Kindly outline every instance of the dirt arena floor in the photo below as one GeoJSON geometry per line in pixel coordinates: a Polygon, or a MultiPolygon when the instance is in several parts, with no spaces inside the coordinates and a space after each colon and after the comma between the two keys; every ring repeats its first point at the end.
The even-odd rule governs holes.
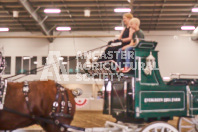
{"type": "Polygon", "coordinates": [[[73,120],[71,125],[82,127],[88,128],[93,127],[100,127],[104,126],[105,122],[107,121],[116,122],[116,119],[114,118],[110,115],[106,115],[102,114],[102,111],[77,111],[74,117],[74,120],[73,120]]]}
{"type": "MultiPolygon", "coordinates": [[[[103,127],[106,121],[116,122],[116,119],[114,118],[110,115],[106,115],[102,114],[102,111],[77,111],[71,125],[72,125],[80,127],[88,128],[95,127],[103,127]]],[[[176,116],[174,119],[169,121],[168,123],[176,127],[177,127],[177,123],[178,119],[176,116]]],[[[39,129],[39,128],[41,129],[38,125],[35,125],[28,128],[39,129]]]]}
{"type": "MultiPolygon", "coordinates": [[[[106,121],[116,122],[116,119],[114,118],[110,115],[105,115],[101,113],[103,112],[99,111],[77,111],[71,125],[82,127],[88,128],[93,127],[103,127],[106,121]]],[[[174,119],[167,122],[170,124],[174,126],[174,127],[178,127],[177,126],[178,117],[174,117],[174,119]]]]}

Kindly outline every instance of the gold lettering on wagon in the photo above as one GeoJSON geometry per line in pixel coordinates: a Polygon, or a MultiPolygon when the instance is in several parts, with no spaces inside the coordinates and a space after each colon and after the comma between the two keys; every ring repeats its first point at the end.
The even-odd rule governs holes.
{"type": "Polygon", "coordinates": [[[163,102],[167,103],[165,102],[181,102],[181,98],[144,98],[144,103],[152,103],[163,102]]]}

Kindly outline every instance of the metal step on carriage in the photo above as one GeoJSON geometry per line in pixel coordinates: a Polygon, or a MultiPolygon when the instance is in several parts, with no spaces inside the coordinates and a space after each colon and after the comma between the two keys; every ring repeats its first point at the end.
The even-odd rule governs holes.
{"type": "Polygon", "coordinates": [[[157,45],[157,42],[151,41],[143,41],[142,39],[134,49],[135,66],[132,71],[126,74],[116,72],[116,68],[119,66],[113,61],[97,62],[89,66],[89,68],[85,69],[86,72],[89,77],[102,77],[104,80],[105,89],[104,94],[104,105],[103,114],[109,114],[116,118],[118,122],[117,123],[107,122],[105,128],[94,128],[86,129],[86,131],[90,131],[97,132],[101,131],[112,132],[134,132],[138,131],[145,132],[198,132],[198,80],[193,78],[189,78],[189,75],[177,74],[170,81],[165,83],[162,78],[160,74],[158,63],[158,53],[155,49],[157,45]],[[171,125],[167,123],[167,121],[173,119],[174,116],[179,117],[178,125],[177,129],[171,125]]]}

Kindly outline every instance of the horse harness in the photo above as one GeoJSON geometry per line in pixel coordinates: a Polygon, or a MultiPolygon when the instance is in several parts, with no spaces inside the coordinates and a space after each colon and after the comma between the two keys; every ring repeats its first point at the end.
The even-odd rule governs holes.
{"type": "MultiPolygon", "coordinates": [[[[5,99],[7,87],[7,80],[6,80],[2,78],[0,78],[0,110],[2,110],[4,106],[5,99]]],[[[0,76],[1,74],[5,69],[5,64],[6,66],[5,62],[5,59],[2,55],[1,51],[0,54],[0,76]]]]}
{"type": "MultiPolygon", "coordinates": [[[[51,112],[49,114],[50,118],[54,120],[55,125],[56,125],[60,126],[60,123],[58,119],[55,118],[59,117],[68,118],[72,118],[71,114],[72,110],[72,105],[69,99],[68,93],[66,89],[61,85],[57,83],[56,86],[57,90],[55,98],[55,101],[53,103],[51,112]],[[64,113],[66,104],[65,100],[65,96],[67,101],[67,107],[68,105],[67,110],[68,114],[66,114],[64,113]],[[58,110],[58,107],[60,107],[60,110],[58,110]],[[59,104],[59,102],[60,98],[61,100],[59,104]]],[[[24,84],[23,88],[23,92],[27,106],[31,115],[33,116],[31,117],[35,117],[36,116],[32,115],[33,112],[30,106],[28,94],[30,91],[29,85],[27,81],[25,81],[24,84]]],[[[62,125],[60,128],[60,131],[65,131],[65,129],[62,125]]]]}
{"type": "Polygon", "coordinates": [[[57,90],[56,97],[54,102],[53,103],[52,112],[51,110],[50,116],[53,117],[59,117],[72,118],[71,113],[72,109],[72,105],[69,99],[67,90],[65,90],[65,88],[59,84],[58,83],[56,84],[57,90]],[[61,101],[60,105],[61,103],[60,109],[61,107],[60,112],[57,113],[57,109],[59,105],[58,101],[60,97],[59,96],[61,93],[61,101]],[[66,97],[68,109],[67,108],[68,114],[65,114],[64,111],[66,103],[65,100],[65,96],[64,96],[66,93],[66,97]]]}
{"type": "Polygon", "coordinates": [[[49,118],[37,117],[39,116],[33,115],[32,109],[31,109],[28,95],[31,90],[27,81],[24,82],[24,85],[22,91],[24,95],[25,101],[27,105],[30,115],[22,113],[18,111],[13,110],[6,107],[4,107],[4,102],[6,94],[7,84],[7,80],[0,79],[0,110],[4,110],[9,112],[12,113],[25,117],[35,120],[39,122],[43,122],[56,125],[57,126],[60,128],[60,131],[65,131],[65,128],[70,128],[83,131],[86,130],[83,128],[72,126],[65,124],[61,123],[57,118],[57,117],[68,118],[73,118],[71,115],[72,109],[72,105],[69,99],[68,93],[66,89],[61,85],[57,83],[56,85],[57,91],[55,98],[55,100],[53,103],[51,112],[49,114],[49,118]],[[66,96],[67,104],[67,114],[64,113],[66,104],[65,99],[66,96]],[[59,101],[60,100],[62,101],[59,101]]]}
{"type": "Polygon", "coordinates": [[[7,80],[5,80],[1,78],[0,79],[0,110],[3,110],[4,106],[6,93],[7,89],[7,80]]]}

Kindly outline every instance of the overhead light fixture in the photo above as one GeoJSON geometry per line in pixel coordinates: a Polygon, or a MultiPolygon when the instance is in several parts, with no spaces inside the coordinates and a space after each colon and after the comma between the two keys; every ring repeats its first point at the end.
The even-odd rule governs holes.
{"type": "Polygon", "coordinates": [[[118,30],[123,30],[125,28],[123,27],[116,27],[113,29],[118,30]]]}
{"type": "Polygon", "coordinates": [[[89,9],[85,9],[84,12],[84,16],[86,17],[90,17],[90,15],[91,11],[89,9]]]}
{"type": "Polygon", "coordinates": [[[67,31],[71,30],[71,27],[57,27],[56,30],[59,31],[67,31]]]}
{"type": "Polygon", "coordinates": [[[198,8],[192,8],[192,10],[190,11],[194,12],[198,12],[198,8]]]}
{"type": "Polygon", "coordinates": [[[59,9],[44,9],[44,12],[47,13],[60,13],[62,11],[59,9]]]}
{"type": "Polygon", "coordinates": [[[181,30],[194,30],[195,28],[195,26],[183,26],[182,25],[181,30]]]}
{"type": "Polygon", "coordinates": [[[18,18],[19,14],[19,11],[13,11],[13,16],[14,18],[18,18]]]}
{"type": "Polygon", "coordinates": [[[1,32],[8,31],[9,31],[9,28],[3,27],[1,27],[0,30],[1,32]]]}
{"type": "Polygon", "coordinates": [[[115,7],[114,12],[131,12],[131,9],[129,8],[116,8],[115,7]]]}

